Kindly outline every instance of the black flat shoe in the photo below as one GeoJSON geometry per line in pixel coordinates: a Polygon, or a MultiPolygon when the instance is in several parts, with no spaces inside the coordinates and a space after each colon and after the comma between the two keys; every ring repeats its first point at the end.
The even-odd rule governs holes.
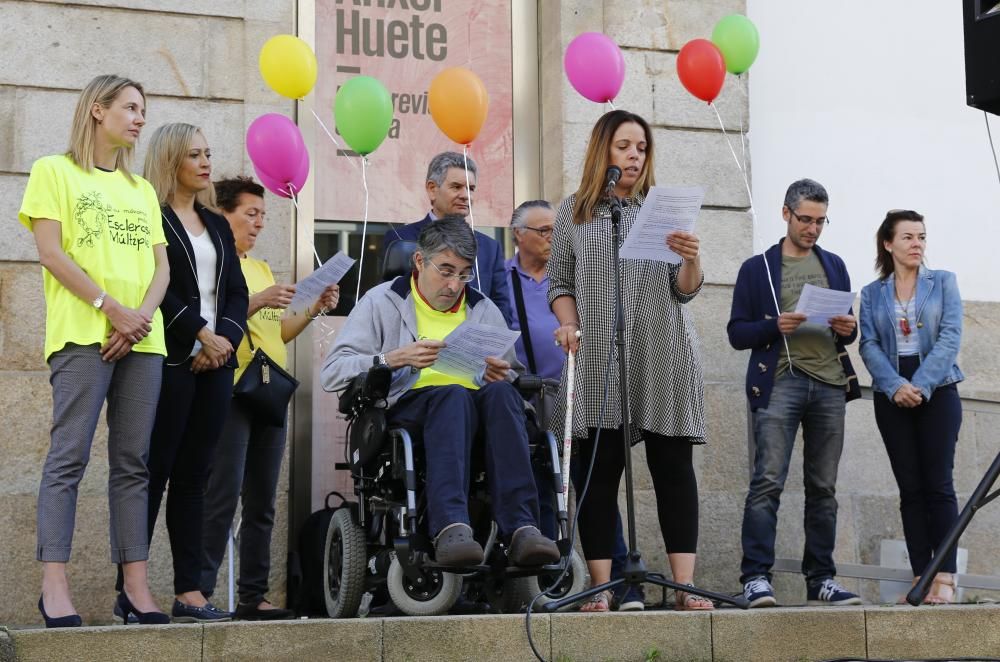
{"type": "Polygon", "coordinates": [[[140,612],[134,607],[123,590],[118,596],[116,601],[116,605],[122,614],[123,624],[128,624],[130,615],[134,615],[137,619],[137,623],[143,625],[170,624],[170,617],[164,613],[160,612],[140,612]]]}
{"type": "Polygon", "coordinates": [[[82,618],[77,614],[60,617],[49,617],[44,608],[43,598],[41,595],[38,602],[38,608],[44,620],[46,628],[57,628],[78,627],[82,627],[82,618]]]}
{"type": "Polygon", "coordinates": [[[237,605],[234,615],[234,619],[248,621],[264,621],[287,620],[294,618],[294,613],[292,610],[280,608],[264,609],[259,609],[259,602],[257,605],[243,604],[242,603],[237,605]]]}
{"type": "Polygon", "coordinates": [[[232,620],[232,613],[217,608],[208,601],[203,607],[196,607],[184,604],[175,599],[172,609],[172,613],[173,621],[179,623],[212,622],[223,622],[232,620]]]}

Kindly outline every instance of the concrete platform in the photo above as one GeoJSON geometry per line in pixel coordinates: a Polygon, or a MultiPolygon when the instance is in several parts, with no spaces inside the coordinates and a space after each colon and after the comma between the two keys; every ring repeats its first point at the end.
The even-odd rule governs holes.
{"type": "MultiPolygon", "coordinates": [[[[1000,605],[958,605],[934,607],[781,608],[747,611],[725,609],[710,613],[677,613],[663,610],[635,613],[538,615],[532,618],[532,636],[538,651],[547,659],[560,662],[609,661],[794,662],[865,658],[908,660],[952,658],[1000,657],[1000,605]]],[[[482,660],[535,660],[528,645],[523,615],[339,620],[318,619],[269,623],[232,623],[207,625],[107,626],[58,631],[0,628],[0,662],[141,660],[148,661],[214,661],[267,660],[297,662],[312,660],[399,662],[482,660]]]]}

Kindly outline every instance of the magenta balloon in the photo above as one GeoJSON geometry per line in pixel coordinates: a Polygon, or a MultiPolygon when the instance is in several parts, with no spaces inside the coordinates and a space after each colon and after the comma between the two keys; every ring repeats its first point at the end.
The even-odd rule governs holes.
{"type": "Polygon", "coordinates": [[[283,115],[271,113],[263,115],[254,120],[247,130],[246,147],[248,154],[256,169],[274,181],[287,182],[293,181],[300,169],[305,148],[299,128],[288,118],[283,115]]]}
{"type": "Polygon", "coordinates": [[[585,32],[574,38],[567,48],[564,58],[564,69],[571,84],[583,96],[592,101],[601,103],[613,100],[621,89],[625,75],[625,64],[622,52],[614,41],[602,33],[596,32],[585,32]]]}
{"type": "Polygon", "coordinates": [[[276,195],[287,198],[290,198],[288,186],[271,178],[263,172],[254,164],[253,166],[255,174],[262,185],[267,189],[276,195]]]}
{"type": "Polygon", "coordinates": [[[299,170],[295,177],[287,181],[280,181],[269,176],[254,164],[254,170],[262,185],[273,193],[281,197],[290,198],[289,190],[290,186],[296,195],[301,191],[308,177],[310,165],[310,162],[307,150],[303,150],[299,170]]]}

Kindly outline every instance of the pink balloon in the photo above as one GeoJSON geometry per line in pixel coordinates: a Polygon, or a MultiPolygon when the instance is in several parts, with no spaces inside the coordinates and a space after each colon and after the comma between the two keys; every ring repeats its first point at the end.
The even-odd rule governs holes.
{"type": "Polygon", "coordinates": [[[291,198],[289,190],[290,186],[297,196],[308,177],[310,162],[307,150],[303,150],[299,171],[293,179],[283,182],[275,179],[263,172],[254,164],[254,170],[261,183],[270,191],[279,196],[287,198],[291,198]]]}
{"type": "Polygon", "coordinates": [[[625,75],[625,64],[623,54],[615,42],[601,32],[585,32],[573,39],[567,48],[564,58],[564,68],[571,84],[584,97],[595,102],[602,103],[613,100],[621,89],[625,75]]]}
{"type": "Polygon", "coordinates": [[[246,147],[248,154],[256,169],[273,181],[282,182],[292,182],[300,171],[303,155],[306,150],[300,130],[291,120],[283,115],[271,113],[263,115],[254,120],[247,130],[246,147]]]}

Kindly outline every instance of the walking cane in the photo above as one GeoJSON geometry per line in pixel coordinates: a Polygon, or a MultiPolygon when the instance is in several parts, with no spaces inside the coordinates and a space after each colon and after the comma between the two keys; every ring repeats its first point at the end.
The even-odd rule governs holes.
{"type": "Polygon", "coordinates": [[[573,421],[573,412],[575,385],[575,352],[571,350],[567,354],[567,393],[566,412],[564,428],[562,470],[563,482],[562,489],[564,497],[568,502],[568,492],[570,481],[570,466],[572,443],[573,421]]]}

